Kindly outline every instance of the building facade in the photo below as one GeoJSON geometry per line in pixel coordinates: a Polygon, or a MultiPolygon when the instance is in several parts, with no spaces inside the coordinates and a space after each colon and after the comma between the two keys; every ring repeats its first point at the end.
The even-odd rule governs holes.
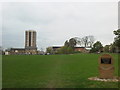
{"type": "Polygon", "coordinates": [[[26,48],[31,49],[36,49],[36,31],[30,30],[29,31],[25,31],[25,48],[28,49],[26,48]]]}
{"type": "Polygon", "coordinates": [[[36,31],[32,30],[27,30],[29,31],[25,31],[25,50],[26,54],[37,54],[36,40],[36,31]]]}

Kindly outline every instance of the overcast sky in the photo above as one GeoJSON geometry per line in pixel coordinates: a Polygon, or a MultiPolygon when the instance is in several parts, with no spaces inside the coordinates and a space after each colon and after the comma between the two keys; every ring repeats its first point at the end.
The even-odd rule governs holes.
{"type": "Polygon", "coordinates": [[[49,47],[47,46],[63,45],[65,41],[66,40],[70,39],[72,37],[82,37],[88,35],[92,35],[95,37],[96,41],[101,41],[103,45],[109,44],[113,42],[115,36],[112,31],[118,29],[118,3],[116,2],[55,2],[47,2],[27,3],[23,2],[25,3],[4,3],[2,7],[2,25],[3,33],[2,31],[3,41],[3,47],[7,48],[10,47],[24,47],[25,37],[25,30],[36,30],[37,32],[37,46],[39,49],[49,47]]]}

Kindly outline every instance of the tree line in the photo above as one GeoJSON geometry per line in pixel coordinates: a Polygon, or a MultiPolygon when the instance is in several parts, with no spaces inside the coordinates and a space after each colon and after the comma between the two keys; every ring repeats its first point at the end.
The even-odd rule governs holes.
{"type": "Polygon", "coordinates": [[[119,53],[120,51],[120,29],[119,29],[112,32],[116,35],[114,39],[114,42],[109,45],[105,45],[104,48],[102,44],[100,41],[96,41],[95,43],[95,37],[92,35],[81,37],[83,38],[78,37],[70,38],[70,39],[65,41],[64,46],[58,49],[54,52],[52,49],[52,47],[48,47],[47,50],[48,53],[63,54],[69,54],[76,53],[74,50],[75,46],[78,45],[81,47],[90,48],[91,48],[90,53],[96,53],[100,52],[98,53],[104,52],[115,53],[119,53]]]}

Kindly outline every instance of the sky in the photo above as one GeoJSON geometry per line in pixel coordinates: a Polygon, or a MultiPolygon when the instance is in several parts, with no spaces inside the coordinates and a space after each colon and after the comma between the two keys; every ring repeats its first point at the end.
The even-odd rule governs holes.
{"type": "MultiPolygon", "coordinates": [[[[113,31],[118,29],[118,3],[116,2],[5,2],[7,3],[2,3],[2,10],[0,9],[2,13],[0,18],[2,17],[2,28],[2,46],[5,48],[15,47],[20,48],[24,47],[25,37],[25,30],[35,30],[37,33],[37,45],[38,49],[44,48],[44,51],[46,47],[53,46],[62,46],[66,40],[67,40],[73,37],[79,37],[81,38],[88,35],[92,35],[95,37],[96,41],[100,41],[104,45],[109,44],[113,42],[115,36],[113,33],[113,31]]],[[[1,39],[0,42],[1,44],[1,39]]]]}

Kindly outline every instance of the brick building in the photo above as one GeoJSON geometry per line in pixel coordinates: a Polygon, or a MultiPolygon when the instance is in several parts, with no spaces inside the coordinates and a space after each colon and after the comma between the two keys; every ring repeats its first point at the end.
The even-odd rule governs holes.
{"type": "MultiPolygon", "coordinates": [[[[80,47],[76,47],[75,46],[74,51],[78,52],[77,51],[84,53],[85,51],[85,53],[89,53],[90,49],[91,48],[80,47]]],[[[52,48],[53,52],[58,52],[56,51],[62,47],[63,46],[52,46],[54,47],[50,47],[52,48]]]]}

